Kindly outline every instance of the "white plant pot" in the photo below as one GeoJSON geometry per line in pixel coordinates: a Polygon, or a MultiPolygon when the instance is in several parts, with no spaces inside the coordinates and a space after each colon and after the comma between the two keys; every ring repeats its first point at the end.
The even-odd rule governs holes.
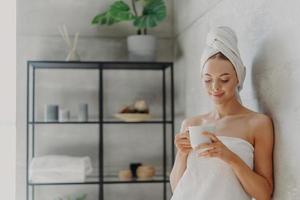
{"type": "Polygon", "coordinates": [[[155,61],[156,59],[157,39],[155,36],[149,35],[132,35],[127,37],[127,42],[128,56],[130,61],[155,61]]]}

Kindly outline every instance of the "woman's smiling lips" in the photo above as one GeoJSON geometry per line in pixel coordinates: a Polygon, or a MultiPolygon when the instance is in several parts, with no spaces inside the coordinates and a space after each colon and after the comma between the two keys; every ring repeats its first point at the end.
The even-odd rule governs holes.
{"type": "Polygon", "coordinates": [[[220,97],[225,93],[223,92],[219,93],[211,93],[212,96],[216,97],[220,97]]]}

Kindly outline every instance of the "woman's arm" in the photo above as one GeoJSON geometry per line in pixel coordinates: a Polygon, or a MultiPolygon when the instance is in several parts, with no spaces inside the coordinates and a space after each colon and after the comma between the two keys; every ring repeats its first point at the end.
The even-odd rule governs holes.
{"type": "Polygon", "coordinates": [[[255,136],[254,165],[254,172],[237,156],[235,156],[230,163],[234,171],[246,192],[257,200],[270,200],[273,192],[273,131],[273,127],[271,119],[263,115],[258,121],[255,132],[255,136]]]}
{"type": "MultiPolygon", "coordinates": [[[[175,189],[184,172],[185,172],[187,159],[188,155],[187,153],[182,152],[178,149],[176,156],[174,164],[172,170],[170,174],[170,182],[172,191],[173,193],[175,189]]],[[[187,120],[184,120],[182,123],[181,127],[180,132],[179,134],[187,130],[187,120]]],[[[174,142],[175,144],[176,142],[176,137],[174,142]]],[[[179,136],[177,133],[177,137],[179,136]]]]}
{"type": "Polygon", "coordinates": [[[175,189],[184,172],[185,172],[186,167],[187,155],[181,154],[183,153],[178,152],[176,155],[176,157],[173,168],[170,175],[170,182],[172,191],[173,193],[175,189]]]}

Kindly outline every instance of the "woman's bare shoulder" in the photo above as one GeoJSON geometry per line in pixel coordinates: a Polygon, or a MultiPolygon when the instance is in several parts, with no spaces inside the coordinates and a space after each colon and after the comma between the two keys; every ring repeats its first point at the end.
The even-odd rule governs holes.
{"type": "Polygon", "coordinates": [[[250,120],[251,124],[255,126],[255,127],[258,126],[268,125],[268,124],[272,123],[272,121],[271,117],[267,115],[262,113],[256,112],[253,111],[251,115],[250,120]]]}
{"type": "Polygon", "coordinates": [[[269,116],[265,114],[261,113],[254,113],[249,121],[250,121],[250,124],[253,130],[253,134],[254,138],[267,137],[272,137],[273,131],[273,125],[272,118],[269,116]]]}
{"type": "Polygon", "coordinates": [[[272,121],[270,117],[267,115],[263,113],[257,112],[253,110],[246,108],[245,108],[243,113],[242,115],[243,117],[244,115],[250,124],[255,126],[256,125],[270,123],[272,121]]]}

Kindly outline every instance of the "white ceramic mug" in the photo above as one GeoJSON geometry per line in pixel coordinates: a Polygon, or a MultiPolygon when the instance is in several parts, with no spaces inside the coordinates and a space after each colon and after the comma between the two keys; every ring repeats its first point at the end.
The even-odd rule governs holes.
{"type": "Polygon", "coordinates": [[[207,143],[211,143],[211,141],[209,137],[203,135],[202,132],[206,132],[205,131],[213,133],[215,132],[216,128],[214,124],[203,124],[205,125],[197,126],[191,126],[188,128],[189,132],[190,140],[192,148],[194,149],[200,144],[207,143]]]}

